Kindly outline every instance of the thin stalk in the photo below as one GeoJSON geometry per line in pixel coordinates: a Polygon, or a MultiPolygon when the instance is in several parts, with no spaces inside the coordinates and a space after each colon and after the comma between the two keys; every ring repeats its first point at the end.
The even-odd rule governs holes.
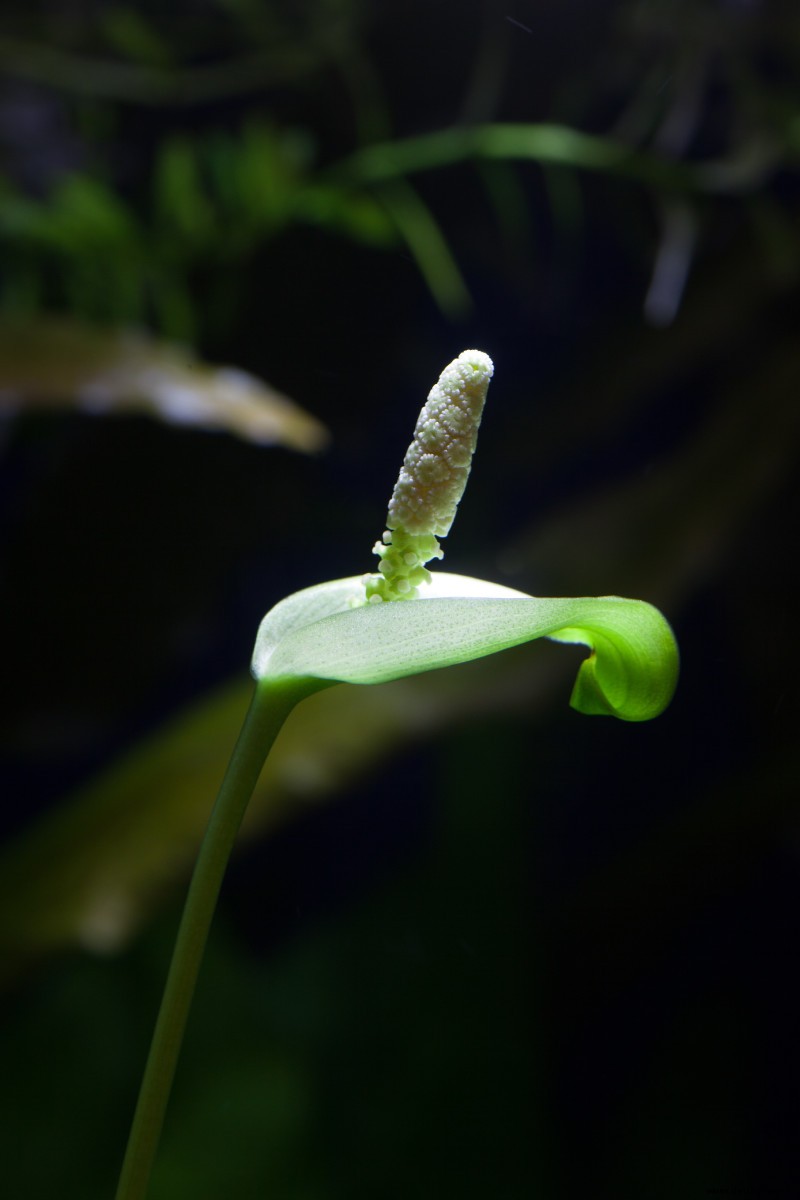
{"type": "Polygon", "coordinates": [[[702,188],[704,176],[696,167],[644,150],[639,150],[611,137],[584,133],[567,126],[546,123],[522,124],[487,123],[473,126],[452,127],[413,137],[371,144],[359,149],[332,168],[335,176],[353,179],[362,184],[376,184],[417,172],[446,167],[470,159],[528,160],[544,164],[559,164],[591,171],[603,171],[682,193],[702,188]]]}
{"type": "Polygon", "coordinates": [[[144,1200],[157,1148],[187,1019],[221,883],[239,827],[266,758],[282,726],[296,702],[323,686],[320,680],[286,679],[278,681],[259,681],[223,781],[202,842],[187,895],[137,1103],[115,1200],[144,1200]]]}

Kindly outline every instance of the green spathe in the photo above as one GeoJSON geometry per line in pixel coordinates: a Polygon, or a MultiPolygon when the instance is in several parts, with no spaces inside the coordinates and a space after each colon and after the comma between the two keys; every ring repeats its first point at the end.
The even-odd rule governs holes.
{"type": "Polygon", "coordinates": [[[335,682],[374,684],[472,660],[541,637],[588,646],[592,653],[581,663],[570,704],[583,713],[613,715],[628,721],[645,721],[660,714],[672,698],[678,675],[678,650],[670,626],[659,611],[645,602],[617,597],[541,598],[478,579],[439,572],[419,597],[409,603],[353,606],[363,586],[359,576],[313,586],[283,599],[264,617],[258,632],[251,670],[258,681],[318,679],[321,686],[335,682]]]}

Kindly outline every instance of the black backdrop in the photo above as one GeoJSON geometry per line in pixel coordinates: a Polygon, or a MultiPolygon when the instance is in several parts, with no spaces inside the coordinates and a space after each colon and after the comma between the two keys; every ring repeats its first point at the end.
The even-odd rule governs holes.
{"type": "MultiPolygon", "coordinates": [[[[211,41],[217,25],[241,53],[248,13],[277,13],[303,44],[336,43],[337,54],[302,80],[183,106],[79,95],[8,56],[2,94],[6,172],[13,185],[43,197],[67,167],[104,171],[134,210],[142,201],[153,153],[168,130],[191,138],[261,119],[307,131],[321,169],[353,151],[359,135],[404,138],[460,123],[557,121],[629,139],[682,164],[738,159],[766,146],[772,157],[744,186],[692,193],[603,173],[506,164],[506,202],[479,162],[467,161],[411,177],[451,246],[473,301],[469,310],[442,312],[406,245],[385,250],[300,221],[230,262],[233,299],[220,317],[211,296],[221,271],[199,262],[191,281],[198,351],[264,376],[328,424],[331,448],[317,458],[127,416],[105,421],[62,410],[23,413],[7,424],[0,490],[4,705],[2,824],[9,848],[72,791],[197,697],[245,669],[261,613],[297,587],[365,569],[418,407],[441,368],[466,345],[488,350],[497,366],[472,481],[448,546],[445,566],[544,594],[633,593],[660,605],[675,626],[684,665],[674,705],[651,726],[628,726],[572,714],[557,647],[536,646],[499,658],[495,674],[458,675],[452,691],[476,689],[475,701],[392,746],[326,805],[302,807],[270,837],[250,842],[232,866],[181,1068],[153,1196],[217,1197],[797,1195],[797,826],[791,602],[799,516],[793,476],[797,446],[796,13],[781,4],[482,4],[428,3],[239,5],[241,26],[214,5],[179,5],[163,36],[173,48],[211,41]],[[675,212],[685,205],[694,234],[685,291],[674,287],[675,319],[647,320],[646,297],[675,212]],[[19,127],[19,113],[44,113],[38,159],[19,127]],[[675,151],[664,128],[682,116],[689,131],[675,151]],[[378,81],[357,102],[359,66],[378,81]],[[105,138],[97,114],[114,112],[114,138],[105,138]]],[[[177,886],[127,947],[105,958],[74,949],[41,959],[10,982],[3,1001],[0,1150],[11,1195],[109,1195],[181,898],[177,886]]],[[[12,36],[91,53],[100,5],[3,16],[12,36]]],[[[43,300],[67,308],[52,277],[43,300]]]]}

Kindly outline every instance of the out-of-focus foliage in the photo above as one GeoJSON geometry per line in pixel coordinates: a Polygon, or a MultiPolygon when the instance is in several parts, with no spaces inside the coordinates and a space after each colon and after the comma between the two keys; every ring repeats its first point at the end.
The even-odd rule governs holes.
{"type": "MultiPolygon", "coordinates": [[[[781,4],[631,3],[614,5],[593,59],[547,100],[561,124],[532,124],[525,113],[514,123],[485,123],[507,104],[505,80],[521,51],[537,52],[526,23],[477,3],[465,15],[476,57],[458,121],[417,137],[400,136],[369,48],[380,17],[354,0],[312,0],[300,6],[274,0],[270,3],[212,3],[201,22],[186,3],[165,14],[147,6],[99,5],[99,20],[74,13],[58,46],[37,35],[25,13],[16,14],[0,34],[0,68],[9,74],[0,102],[5,148],[0,141],[0,305],[14,312],[55,305],[83,316],[120,322],[148,321],[171,336],[188,338],[228,328],[239,298],[236,267],[294,227],[317,228],[386,250],[404,242],[444,312],[463,315],[473,303],[458,261],[463,252],[413,177],[466,160],[487,161],[482,178],[500,228],[533,224],[518,182],[498,163],[528,159],[543,165],[550,219],[579,231],[582,205],[575,169],[617,172],[646,184],[656,227],[645,310],[656,325],[674,319],[695,254],[714,233],[714,217],[734,198],[745,205],[766,252],[796,263],[800,250],[794,224],[771,183],[797,156],[800,134],[791,73],[796,14],[781,4]],[[297,99],[317,96],[353,128],[350,146],[295,119],[297,99]],[[164,110],[159,136],[141,139],[132,112],[154,105],[164,110]],[[38,129],[38,146],[23,134],[26,123],[38,129]],[[57,107],[46,87],[63,95],[57,107]],[[59,147],[48,160],[48,139],[59,147]]],[[[599,25],[602,15],[586,10],[587,26],[599,25]]]]}
{"type": "Polygon", "coordinates": [[[321,226],[378,245],[394,244],[393,226],[376,200],[355,188],[343,188],[314,179],[310,171],[308,138],[254,121],[237,134],[212,129],[198,139],[182,134],[169,135],[155,147],[148,186],[151,196],[142,206],[127,199],[106,179],[75,171],[58,180],[43,200],[27,197],[7,182],[0,194],[0,239],[7,265],[3,283],[4,304],[12,310],[35,309],[48,300],[83,316],[123,322],[150,320],[170,335],[188,339],[198,334],[193,294],[198,287],[219,288],[242,261],[293,223],[321,226]]]}
{"type": "Polygon", "coordinates": [[[226,431],[258,444],[280,444],[309,452],[321,449],[328,437],[323,426],[297,405],[245,371],[204,365],[187,349],[156,341],[140,332],[103,330],[65,319],[12,319],[0,320],[0,412],[11,413],[23,410],[66,406],[88,414],[143,413],[175,425],[226,431]]]}

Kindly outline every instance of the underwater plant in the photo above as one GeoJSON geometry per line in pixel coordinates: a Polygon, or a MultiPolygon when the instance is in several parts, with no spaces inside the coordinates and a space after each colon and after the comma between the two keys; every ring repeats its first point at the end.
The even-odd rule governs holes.
{"type": "Polygon", "coordinates": [[[377,572],[317,584],[284,598],[265,615],[258,630],[252,662],[255,690],[202,842],[187,896],[118,1185],[117,1200],[145,1197],[193,994],[222,879],[240,825],[263,764],[288,714],[303,698],[337,683],[374,684],[475,659],[540,637],[588,646],[591,653],[581,663],[569,703],[583,713],[612,715],[631,722],[655,718],[669,704],[678,678],[678,651],[671,628],[660,612],[646,602],[615,597],[541,598],[481,579],[427,570],[427,563],[444,555],[438,540],[449,532],[468,477],[493,364],[486,353],[467,349],[443,371],[424,405],[389,504],[384,535],[373,548],[380,562],[377,572]]]}

